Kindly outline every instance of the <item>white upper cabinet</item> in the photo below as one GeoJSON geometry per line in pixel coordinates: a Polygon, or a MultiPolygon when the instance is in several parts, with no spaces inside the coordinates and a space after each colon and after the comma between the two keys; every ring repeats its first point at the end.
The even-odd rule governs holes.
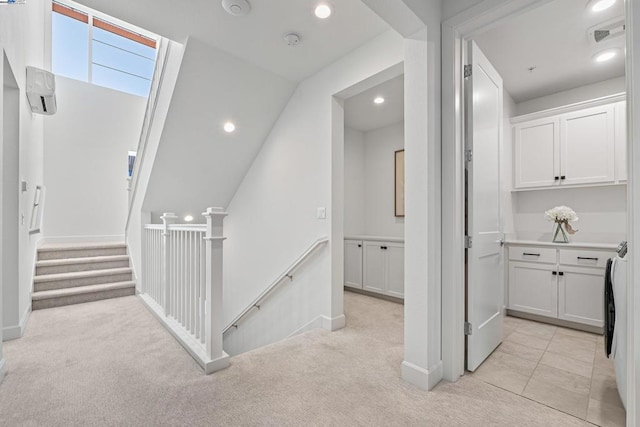
{"type": "Polygon", "coordinates": [[[615,126],[615,162],[616,180],[619,182],[627,182],[627,151],[626,128],[626,102],[624,101],[614,104],[615,126]]]}
{"type": "Polygon", "coordinates": [[[584,108],[573,111],[564,108],[563,113],[545,117],[524,121],[516,119],[517,123],[513,126],[514,136],[514,189],[555,188],[569,186],[599,185],[625,182],[627,177],[626,166],[626,140],[625,101],[584,108]]]}
{"type": "Polygon", "coordinates": [[[555,184],[554,177],[559,175],[559,151],[560,143],[559,118],[553,117],[523,123],[515,126],[515,188],[547,187],[555,184]]]}
{"type": "Polygon", "coordinates": [[[560,185],[599,183],[613,183],[615,179],[614,167],[615,163],[615,157],[614,140],[615,136],[614,121],[614,109],[612,104],[598,107],[590,108],[560,116],[561,138],[561,154],[560,185]]]}

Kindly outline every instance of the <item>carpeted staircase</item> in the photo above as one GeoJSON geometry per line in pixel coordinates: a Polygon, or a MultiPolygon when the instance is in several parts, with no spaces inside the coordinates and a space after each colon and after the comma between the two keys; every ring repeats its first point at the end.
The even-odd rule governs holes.
{"type": "Polygon", "coordinates": [[[99,243],[97,244],[70,244],[48,245],[39,248],[34,279],[34,291],[32,297],[32,309],[34,310],[87,302],[131,295],[135,295],[135,284],[132,280],[132,271],[130,267],[125,243],[99,243]]]}

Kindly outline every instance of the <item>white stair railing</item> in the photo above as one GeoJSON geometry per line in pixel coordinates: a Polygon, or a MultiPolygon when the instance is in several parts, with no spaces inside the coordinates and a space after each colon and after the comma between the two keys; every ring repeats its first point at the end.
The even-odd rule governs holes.
{"type": "Polygon", "coordinates": [[[169,40],[162,38],[158,42],[155,66],[146,107],[136,154],[136,159],[133,166],[133,170],[128,189],[129,195],[129,208],[134,198],[137,188],[139,173],[144,157],[150,130],[152,125],[159,94],[161,90],[170,49],[171,44],[169,40]]]}
{"type": "Polygon", "coordinates": [[[259,310],[263,302],[269,298],[285,281],[286,278],[293,282],[293,273],[300,267],[303,262],[321,246],[325,244],[330,240],[326,237],[323,237],[318,239],[308,248],[280,275],[252,302],[237,316],[225,327],[223,333],[226,333],[233,328],[237,328],[241,321],[245,318],[255,309],[259,310]]]}
{"type": "Polygon", "coordinates": [[[166,213],[162,216],[163,224],[149,224],[144,226],[143,245],[143,272],[140,297],[147,306],[204,369],[207,374],[226,368],[229,364],[229,357],[222,349],[223,336],[222,301],[223,221],[226,214],[222,208],[208,208],[205,214],[207,225],[197,225],[173,224],[177,218],[173,213],[166,213]]]}

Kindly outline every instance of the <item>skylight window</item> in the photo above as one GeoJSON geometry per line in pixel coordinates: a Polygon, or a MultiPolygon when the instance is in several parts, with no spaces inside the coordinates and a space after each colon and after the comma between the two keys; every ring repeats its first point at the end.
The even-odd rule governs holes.
{"type": "Polygon", "coordinates": [[[52,37],[52,67],[53,73],[140,96],[148,96],[153,75],[156,55],[156,40],[114,23],[103,17],[96,17],[90,12],[83,11],[64,4],[53,2],[52,37]]]}

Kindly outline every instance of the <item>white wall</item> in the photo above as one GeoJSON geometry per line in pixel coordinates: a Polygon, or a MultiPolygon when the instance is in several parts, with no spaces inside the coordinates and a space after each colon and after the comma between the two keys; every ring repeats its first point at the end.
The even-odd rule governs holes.
{"type": "Polygon", "coordinates": [[[593,84],[580,87],[519,103],[516,106],[514,113],[516,113],[511,117],[563,106],[611,95],[617,94],[625,92],[625,77],[619,77],[593,84]]]}
{"type": "Polygon", "coordinates": [[[366,234],[365,227],[365,156],[364,133],[359,131],[345,126],[344,143],[345,152],[344,157],[345,170],[344,183],[344,202],[345,206],[344,223],[344,232],[345,236],[353,236],[366,234]]]}
{"type": "Polygon", "coordinates": [[[293,92],[296,84],[194,38],[189,38],[185,48],[180,71],[166,119],[143,207],[143,211],[152,212],[155,221],[163,212],[174,212],[181,217],[185,214],[192,214],[197,222],[204,222],[201,214],[208,207],[224,207],[228,205],[277,118],[293,92]],[[236,125],[236,131],[230,135],[222,130],[225,121],[233,121],[236,125]]]}
{"type": "MultiPolygon", "coordinates": [[[[339,164],[333,166],[343,171],[344,146],[340,144],[340,153],[332,153],[332,117],[335,105],[333,95],[372,75],[403,61],[403,40],[395,32],[388,32],[376,38],[299,84],[289,102],[278,119],[263,146],[228,207],[229,216],[225,220],[225,226],[224,295],[225,321],[232,319],[293,261],[319,237],[330,236],[332,221],[342,221],[344,206],[340,203],[338,217],[332,216],[332,155],[339,155],[339,164]],[[327,219],[316,219],[317,207],[327,208],[327,219]]],[[[289,285],[306,291],[291,304],[277,295],[264,304],[271,305],[287,315],[268,315],[262,310],[253,314],[261,319],[257,329],[241,328],[229,333],[253,335],[245,338],[226,338],[244,342],[258,341],[269,342],[281,339],[306,324],[316,322],[321,316],[324,327],[331,329],[343,326],[342,289],[332,289],[331,252],[341,250],[343,244],[341,236],[338,242],[331,242],[328,249],[316,254],[289,285]],[[313,268],[314,274],[303,274],[313,268]]]]}
{"type": "Polygon", "coordinates": [[[46,189],[46,199],[43,214],[45,239],[49,242],[62,241],[123,240],[127,213],[127,152],[137,147],[146,104],[146,98],[63,77],[56,76],[58,110],[56,114],[45,119],[45,147],[44,178],[46,189]]]}
{"type": "Polygon", "coordinates": [[[390,237],[404,237],[404,217],[395,217],[394,206],[394,176],[395,170],[394,151],[404,149],[404,122],[363,133],[350,128],[345,128],[345,236],[364,235],[390,237]]]}
{"type": "Polygon", "coordinates": [[[516,193],[515,225],[518,239],[531,240],[551,241],[552,235],[553,223],[546,221],[544,211],[560,205],[570,206],[577,213],[579,220],[571,225],[580,231],[570,237],[571,241],[578,242],[607,243],[619,243],[626,238],[626,186],[612,186],[610,187],[599,187],[529,191],[516,193]]]}
{"type": "Polygon", "coordinates": [[[394,151],[404,149],[404,121],[396,124],[368,132],[364,134],[365,159],[365,234],[379,236],[404,237],[404,217],[395,217],[395,187],[394,183],[395,165],[394,151]]]}
{"type": "Polygon", "coordinates": [[[503,135],[501,151],[501,205],[502,211],[503,231],[507,238],[515,237],[516,233],[514,219],[515,199],[512,194],[513,182],[513,133],[510,118],[514,116],[516,107],[514,100],[506,90],[503,91],[503,135]]]}
{"type": "MultiPolygon", "coordinates": [[[[50,20],[51,1],[45,0],[29,2],[25,5],[11,6],[1,6],[0,11],[0,50],[4,50],[15,75],[20,92],[20,177],[28,182],[28,190],[20,195],[20,214],[28,215],[32,202],[36,184],[42,184],[43,144],[43,117],[32,114],[25,99],[25,67],[29,65],[47,69],[49,65],[45,58],[48,50],[49,36],[44,34],[50,20]]],[[[36,245],[41,236],[28,234],[27,223],[19,229],[19,283],[10,284],[9,288],[3,283],[3,292],[10,292],[15,296],[17,293],[18,318],[10,319],[10,324],[4,324],[2,329],[13,328],[22,328],[26,322],[31,304],[30,292],[32,283],[36,245]]],[[[0,373],[2,369],[2,358],[0,354],[0,373]]],[[[4,316],[0,312],[0,318],[4,316]]]]}

